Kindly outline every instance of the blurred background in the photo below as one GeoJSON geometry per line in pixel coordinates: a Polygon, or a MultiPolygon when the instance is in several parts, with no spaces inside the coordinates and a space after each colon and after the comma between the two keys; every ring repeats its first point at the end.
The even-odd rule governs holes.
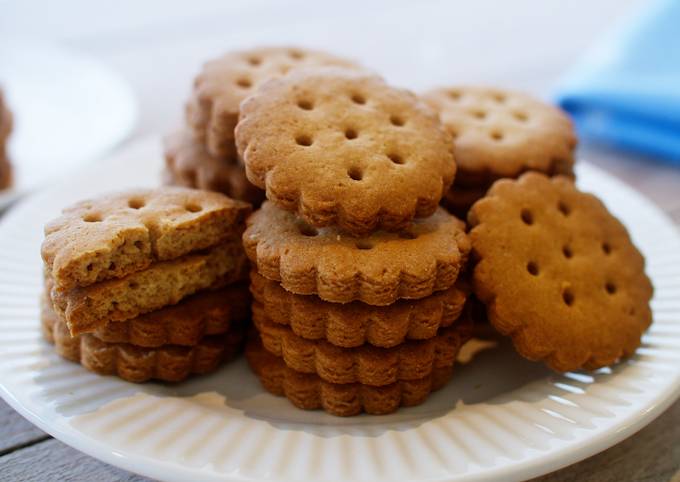
{"type": "MultiPolygon", "coordinates": [[[[680,172],[672,165],[672,145],[663,152],[653,148],[659,142],[621,142],[621,129],[615,131],[619,138],[596,133],[612,126],[600,105],[591,116],[589,101],[602,98],[601,91],[589,89],[604,77],[618,79],[659,67],[650,64],[612,73],[611,57],[603,60],[603,45],[615,45],[619,61],[631,51],[630,30],[643,30],[653,12],[661,18],[669,17],[659,9],[680,11],[677,1],[608,0],[552,1],[517,0],[512,2],[490,1],[372,1],[319,2],[255,0],[241,1],[195,0],[190,2],[162,0],[101,2],[65,0],[59,2],[0,0],[0,56],[20,53],[22,68],[32,65],[32,91],[20,95],[34,98],[41,87],[56,82],[71,83],[69,98],[55,90],[49,93],[88,113],[79,115],[88,121],[71,126],[71,132],[61,135],[59,130],[68,128],[68,120],[49,119],[54,143],[71,145],[69,158],[85,162],[99,156],[127,139],[167,132],[179,124],[192,79],[204,61],[229,49],[266,44],[291,44],[328,50],[356,59],[387,77],[390,82],[417,90],[443,84],[482,83],[518,89],[569,106],[588,130],[579,155],[627,180],[636,179],[635,186],[664,203],[680,184],[680,172]],[[58,56],[53,47],[95,62],[108,72],[94,83],[81,70],[49,64],[58,56]],[[108,132],[84,153],[73,153],[74,146],[96,137],[100,127],[108,132]],[[653,176],[654,189],[645,189],[645,176],[653,176]],[[647,174],[646,165],[655,164],[654,174],[647,174]],[[592,72],[593,63],[607,72],[592,72]]],[[[41,138],[21,136],[13,142],[26,144],[27,157],[42,157],[39,164],[46,162],[45,151],[56,153],[58,149],[40,146],[41,138]]],[[[661,60],[675,69],[675,85],[680,85],[680,40],[675,44],[666,42],[661,60]]],[[[0,84],[4,84],[10,103],[27,110],[10,90],[13,72],[0,57],[0,84]]],[[[680,138],[680,119],[670,116],[664,126],[666,139],[680,138]]],[[[55,175],[77,162],[63,161],[55,175]]],[[[17,112],[18,130],[26,121],[22,112],[17,112]]],[[[678,31],[679,14],[669,26],[678,31]]],[[[16,158],[14,162],[31,164],[31,159],[16,158]]],[[[671,108],[663,103],[666,93],[661,92],[661,108],[671,108]]],[[[674,101],[680,114],[677,86],[674,101]]],[[[629,85],[641,85],[635,78],[629,85]]]]}

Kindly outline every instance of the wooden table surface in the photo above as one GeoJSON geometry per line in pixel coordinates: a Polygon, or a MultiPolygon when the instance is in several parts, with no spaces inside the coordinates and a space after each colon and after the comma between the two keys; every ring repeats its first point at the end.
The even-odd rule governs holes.
{"type": "MultiPolygon", "coordinates": [[[[115,67],[130,83],[139,101],[140,121],[133,137],[168,131],[178,123],[189,83],[202,61],[229,47],[273,41],[325,47],[350,55],[356,55],[395,82],[416,88],[453,81],[494,83],[546,96],[570,64],[580,57],[606,25],[645,0],[602,0],[583,2],[538,2],[527,0],[512,2],[450,2],[431,0],[418,12],[406,9],[411,1],[369,2],[346,0],[340,10],[317,3],[314,8],[298,0],[279,3],[267,0],[243,1],[196,0],[192,2],[120,0],[102,16],[101,6],[82,0],[64,0],[56,4],[30,0],[0,3],[0,32],[43,37],[88,53],[115,67]],[[375,26],[377,21],[390,43],[389,49],[379,50],[362,44],[360,33],[375,26]],[[299,18],[329,18],[329,11],[333,19],[325,28],[310,31],[299,18]],[[353,35],[338,38],[343,22],[351,22],[353,35]],[[412,60],[429,69],[426,73],[407,67],[412,60]],[[272,31],[287,22],[298,27],[272,31]],[[448,28],[453,17],[457,20],[455,29],[448,28]],[[427,31],[418,30],[421,23],[429,25],[427,31]],[[445,57],[453,49],[456,56],[445,57]]],[[[680,402],[675,403],[653,423],[623,442],[584,461],[537,479],[543,482],[572,481],[619,481],[680,482],[680,402]]],[[[106,481],[146,479],[104,464],[71,448],[37,429],[0,400],[0,479],[9,481],[40,480],[106,481]]],[[[595,163],[650,197],[676,224],[680,226],[680,169],[651,159],[590,146],[580,146],[580,158],[595,163]]]]}

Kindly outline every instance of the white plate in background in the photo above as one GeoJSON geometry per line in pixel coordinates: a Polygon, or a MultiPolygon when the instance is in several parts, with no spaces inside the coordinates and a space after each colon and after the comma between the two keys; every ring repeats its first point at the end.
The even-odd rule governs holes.
{"type": "Polygon", "coordinates": [[[20,196],[47,184],[51,180],[69,173],[78,165],[101,156],[128,136],[134,127],[137,117],[136,103],[131,89],[123,78],[103,63],[88,56],[49,44],[32,43],[21,39],[0,37],[0,87],[14,118],[14,129],[9,139],[9,155],[14,174],[13,188],[0,191],[0,210],[20,196]]]}
{"type": "Polygon", "coordinates": [[[355,480],[378,481],[396,480],[513,481],[541,475],[595,454],[632,435],[666,409],[680,394],[680,235],[666,216],[638,193],[597,168],[582,162],[577,169],[580,187],[597,193],[626,225],[646,257],[656,294],[652,303],[655,320],[636,356],[609,369],[558,375],[517,355],[508,343],[455,370],[452,381],[420,406],[400,410],[393,415],[343,418],[295,409],[287,400],[270,395],[260,385],[242,358],[212,374],[175,385],[152,383],[138,385],[90,373],[78,365],[59,358],[40,335],[38,298],[41,290],[42,265],[39,255],[43,224],[68,203],[105,190],[157,185],[162,162],[158,137],[134,143],[129,148],[18,204],[0,223],[0,394],[11,406],[42,429],[79,450],[114,465],[160,480],[355,480]]]}

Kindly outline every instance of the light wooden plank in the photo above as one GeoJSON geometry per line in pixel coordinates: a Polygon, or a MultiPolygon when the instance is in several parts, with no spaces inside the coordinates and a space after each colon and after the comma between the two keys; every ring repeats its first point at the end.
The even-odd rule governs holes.
{"type": "Polygon", "coordinates": [[[78,481],[116,482],[120,481],[137,482],[146,482],[150,480],[113,467],[79,452],[55,439],[50,439],[15,452],[0,458],[0,479],[14,482],[31,481],[55,481],[59,480],[78,481]]]}
{"type": "Polygon", "coordinates": [[[18,448],[34,442],[43,440],[49,436],[29,422],[15,411],[0,398],[0,456],[18,448]]]}

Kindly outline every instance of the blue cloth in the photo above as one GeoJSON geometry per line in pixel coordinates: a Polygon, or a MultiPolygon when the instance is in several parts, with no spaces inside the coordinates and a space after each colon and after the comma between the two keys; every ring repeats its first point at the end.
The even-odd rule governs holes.
{"type": "Polygon", "coordinates": [[[575,69],[558,90],[557,101],[574,119],[580,136],[586,139],[601,141],[623,148],[645,153],[664,158],[680,164],[680,0],[663,0],[653,4],[605,37],[575,69]]]}

